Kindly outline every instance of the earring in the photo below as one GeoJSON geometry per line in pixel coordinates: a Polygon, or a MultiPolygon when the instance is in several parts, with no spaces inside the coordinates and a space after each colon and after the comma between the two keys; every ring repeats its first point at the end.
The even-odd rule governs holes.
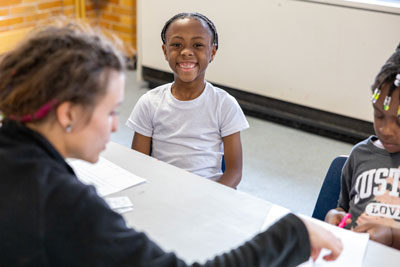
{"type": "Polygon", "coordinates": [[[66,132],[69,133],[72,131],[72,126],[71,125],[67,125],[65,129],[66,132]]]}

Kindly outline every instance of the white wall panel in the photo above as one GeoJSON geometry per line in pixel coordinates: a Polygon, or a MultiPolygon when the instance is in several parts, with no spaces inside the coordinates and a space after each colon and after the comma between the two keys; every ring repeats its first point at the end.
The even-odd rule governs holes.
{"type": "MultiPolygon", "coordinates": [[[[139,21],[138,38],[141,62],[145,66],[169,72],[169,67],[164,59],[161,49],[160,33],[165,21],[176,13],[197,11],[206,15],[215,23],[219,34],[220,46],[216,58],[207,71],[207,79],[212,82],[258,94],[367,121],[372,121],[372,110],[370,102],[370,87],[379,69],[400,41],[400,8],[388,7],[377,12],[359,8],[338,6],[304,1],[280,0],[251,0],[247,1],[207,0],[198,1],[188,0],[139,0],[138,7],[139,21]]],[[[343,3],[343,0],[328,0],[329,4],[343,3]]],[[[364,8],[366,5],[359,4],[358,7],[364,8]]]]}

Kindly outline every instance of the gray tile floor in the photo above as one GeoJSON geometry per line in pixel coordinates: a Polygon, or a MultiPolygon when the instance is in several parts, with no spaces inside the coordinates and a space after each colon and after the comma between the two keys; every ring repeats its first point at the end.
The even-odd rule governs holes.
{"type": "MultiPolygon", "coordinates": [[[[238,190],[280,205],[288,208],[295,212],[311,215],[319,190],[331,161],[335,156],[349,153],[353,145],[308,133],[270,122],[247,116],[250,128],[242,132],[242,140],[244,165],[242,182],[238,185],[238,190]]],[[[135,72],[127,72],[127,83],[124,102],[120,109],[120,127],[118,132],[112,135],[112,141],[130,147],[133,132],[124,124],[136,102],[141,95],[148,91],[147,83],[137,81],[135,72]]]]}

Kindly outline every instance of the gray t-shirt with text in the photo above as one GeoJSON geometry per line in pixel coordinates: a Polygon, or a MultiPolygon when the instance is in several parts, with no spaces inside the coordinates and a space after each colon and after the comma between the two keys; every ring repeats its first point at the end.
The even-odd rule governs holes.
{"type": "Polygon", "coordinates": [[[338,203],[338,207],[340,207],[351,214],[352,223],[346,226],[346,228],[352,228],[358,225],[368,222],[380,223],[394,227],[400,227],[400,197],[399,190],[400,186],[399,181],[400,172],[399,168],[400,164],[400,153],[389,153],[384,149],[377,147],[373,142],[377,140],[377,136],[372,136],[367,139],[357,144],[352,150],[348,159],[343,167],[341,181],[341,191],[338,203]]]}

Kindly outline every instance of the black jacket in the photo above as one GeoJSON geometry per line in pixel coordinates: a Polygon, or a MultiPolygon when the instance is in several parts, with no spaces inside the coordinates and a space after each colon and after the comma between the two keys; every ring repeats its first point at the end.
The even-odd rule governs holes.
{"type": "MultiPolygon", "coordinates": [[[[41,135],[20,124],[6,120],[0,130],[0,266],[171,266],[187,266],[175,254],[164,252],[144,234],[127,227],[123,218],[111,210],[102,198],[97,195],[93,187],[82,184],[76,177],[73,171],[51,144],[41,135]]],[[[256,236],[237,249],[217,257],[207,262],[205,266],[286,266],[294,266],[308,259],[310,252],[309,238],[304,224],[294,215],[288,215],[268,230],[256,236]]]]}

